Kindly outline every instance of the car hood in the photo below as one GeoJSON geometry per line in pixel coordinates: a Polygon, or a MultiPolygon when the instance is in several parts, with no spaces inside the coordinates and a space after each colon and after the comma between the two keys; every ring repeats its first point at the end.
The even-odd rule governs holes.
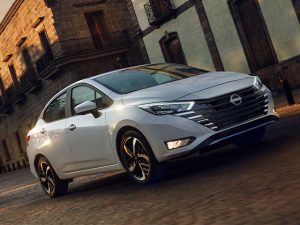
{"type": "Polygon", "coordinates": [[[222,84],[244,79],[249,78],[249,75],[239,73],[229,72],[212,72],[204,74],[172,82],[148,88],[137,91],[127,94],[123,95],[122,99],[125,104],[141,104],[154,102],[167,101],[173,101],[193,93],[208,89],[222,84]]]}

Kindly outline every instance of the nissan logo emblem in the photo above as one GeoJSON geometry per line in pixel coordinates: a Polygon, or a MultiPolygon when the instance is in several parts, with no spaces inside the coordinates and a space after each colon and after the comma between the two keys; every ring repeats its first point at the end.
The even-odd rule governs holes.
{"type": "Polygon", "coordinates": [[[234,94],[230,96],[230,101],[232,104],[237,106],[242,104],[242,97],[237,94],[234,94]]]}

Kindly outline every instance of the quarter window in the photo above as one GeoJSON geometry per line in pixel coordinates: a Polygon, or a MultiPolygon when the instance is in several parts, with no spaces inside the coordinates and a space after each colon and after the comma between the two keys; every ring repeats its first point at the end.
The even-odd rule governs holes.
{"type": "Polygon", "coordinates": [[[109,107],[112,103],[112,100],[111,100],[106,96],[102,93],[94,90],[94,89],[84,86],[80,86],[72,89],[72,115],[76,115],[75,108],[75,107],[84,102],[88,101],[93,102],[97,105],[97,109],[101,109],[109,107]]]}
{"type": "Polygon", "coordinates": [[[47,122],[52,122],[58,120],[60,120],[66,118],[66,93],[63,94],[51,102],[49,106],[47,108],[44,113],[43,119],[47,122]]]}

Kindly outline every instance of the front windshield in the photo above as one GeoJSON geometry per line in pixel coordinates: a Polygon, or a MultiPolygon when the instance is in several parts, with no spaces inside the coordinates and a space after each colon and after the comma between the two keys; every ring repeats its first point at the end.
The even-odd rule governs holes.
{"type": "Polygon", "coordinates": [[[121,94],[125,94],[136,91],[155,86],[179,80],[208,72],[206,71],[195,68],[186,66],[178,65],[159,64],[157,65],[147,66],[143,66],[130,69],[127,69],[115,72],[102,76],[94,78],[94,80],[102,85],[115,92],[121,94]]]}

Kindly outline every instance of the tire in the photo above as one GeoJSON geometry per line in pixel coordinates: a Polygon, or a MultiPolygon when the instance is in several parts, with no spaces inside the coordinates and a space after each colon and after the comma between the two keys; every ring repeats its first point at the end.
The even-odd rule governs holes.
{"type": "Polygon", "coordinates": [[[67,192],[68,188],[68,182],[63,180],[60,180],[56,174],[53,168],[49,162],[46,158],[43,157],[39,159],[37,171],[40,182],[43,189],[48,196],[52,198],[58,197],[63,195],[67,192]]]}
{"type": "Polygon", "coordinates": [[[163,178],[165,174],[163,165],[157,161],[152,151],[151,147],[146,139],[143,135],[136,131],[131,130],[124,133],[121,139],[119,147],[119,153],[121,161],[129,176],[136,182],[140,184],[148,184],[153,183],[159,181],[163,178]]]}
{"type": "Polygon", "coordinates": [[[260,142],[263,138],[265,134],[266,128],[264,127],[245,133],[238,137],[233,141],[234,143],[235,144],[241,147],[244,147],[256,144],[260,142]]]}

